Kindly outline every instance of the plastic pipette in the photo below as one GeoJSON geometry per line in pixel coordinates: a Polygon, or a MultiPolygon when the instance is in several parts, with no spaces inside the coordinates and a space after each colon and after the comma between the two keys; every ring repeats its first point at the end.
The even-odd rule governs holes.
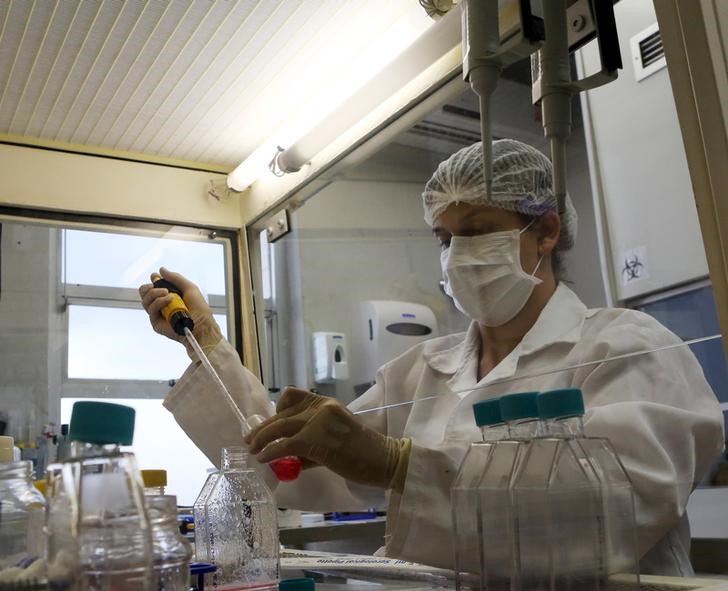
{"type": "MultiPolygon", "coordinates": [[[[256,426],[265,420],[258,415],[252,415],[246,418],[235,403],[232,397],[224,384],[197,341],[188,327],[184,328],[185,335],[193,348],[202,364],[219,388],[224,393],[225,398],[237,419],[241,427],[241,432],[244,437],[256,426]]],[[[290,456],[278,459],[269,463],[269,465],[279,480],[284,481],[288,481],[295,480],[299,475],[302,468],[302,464],[299,458],[290,456]]]]}
{"type": "MultiPolygon", "coordinates": [[[[172,302],[162,310],[162,314],[178,335],[186,337],[202,364],[218,387],[240,425],[241,433],[244,437],[256,426],[265,420],[257,414],[246,418],[236,404],[228,390],[191,331],[194,324],[187,308],[182,299],[180,290],[171,283],[165,280],[159,274],[153,274],[152,278],[154,286],[166,288],[174,296],[172,302]]],[[[288,481],[295,480],[300,474],[303,465],[299,458],[291,456],[272,461],[268,465],[280,481],[288,481]]]]}
{"type": "Polygon", "coordinates": [[[486,384],[466,389],[453,391],[445,394],[430,395],[407,401],[398,402],[360,410],[352,414],[359,415],[398,407],[415,405],[425,401],[440,398],[444,396],[466,394],[487,388],[491,386],[563,372],[601,364],[607,362],[625,359],[657,352],[719,339],[723,338],[721,333],[648,349],[626,353],[601,359],[579,363],[561,367],[540,370],[525,374],[496,379],[486,384]]]}

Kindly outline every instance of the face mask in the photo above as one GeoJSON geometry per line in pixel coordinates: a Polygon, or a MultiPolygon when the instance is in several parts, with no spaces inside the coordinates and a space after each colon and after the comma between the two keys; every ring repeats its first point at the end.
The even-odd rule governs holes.
{"type": "Polygon", "coordinates": [[[453,236],[449,248],[441,253],[441,265],[445,282],[445,291],[453,300],[458,309],[473,319],[486,326],[500,326],[508,322],[520,312],[528,300],[535,286],[542,282],[534,276],[543,259],[543,255],[539,260],[532,274],[525,273],[520,262],[520,235],[530,227],[533,221],[522,230],[505,231],[470,237],[453,236]]]}

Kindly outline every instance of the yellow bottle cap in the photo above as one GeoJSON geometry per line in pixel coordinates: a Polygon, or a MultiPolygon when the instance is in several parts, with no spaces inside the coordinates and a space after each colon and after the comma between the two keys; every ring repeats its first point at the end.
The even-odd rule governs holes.
{"type": "Polygon", "coordinates": [[[34,483],[35,488],[45,496],[46,494],[47,486],[47,482],[44,478],[40,480],[35,480],[34,483]]]}
{"type": "Polygon", "coordinates": [[[142,476],[145,488],[158,487],[167,486],[167,471],[162,469],[147,469],[140,472],[142,476]]]}
{"type": "Polygon", "coordinates": [[[0,463],[12,463],[14,459],[14,451],[13,449],[14,445],[14,441],[13,437],[5,436],[0,436],[0,463]]]}

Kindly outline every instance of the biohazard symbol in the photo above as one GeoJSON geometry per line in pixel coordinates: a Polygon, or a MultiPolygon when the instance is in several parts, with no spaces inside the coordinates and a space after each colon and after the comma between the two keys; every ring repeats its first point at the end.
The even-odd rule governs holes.
{"type": "Polygon", "coordinates": [[[629,282],[641,278],[644,265],[639,259],[637,255],[632,255],[625,258],[624,262],[624,266],[621,273],[628,283],[629,282]]]}

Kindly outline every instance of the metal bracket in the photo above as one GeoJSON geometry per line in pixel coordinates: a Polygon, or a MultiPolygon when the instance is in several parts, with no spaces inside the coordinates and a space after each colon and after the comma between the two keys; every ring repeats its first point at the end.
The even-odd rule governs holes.
{"type": "Polygon", "coordinates": [[[288,213],[287,209],[283,209],[273,215],[265,221],[265,227],[267,242],[272,243],[279,239],[291,231],[289,224],[288,213]]]}

